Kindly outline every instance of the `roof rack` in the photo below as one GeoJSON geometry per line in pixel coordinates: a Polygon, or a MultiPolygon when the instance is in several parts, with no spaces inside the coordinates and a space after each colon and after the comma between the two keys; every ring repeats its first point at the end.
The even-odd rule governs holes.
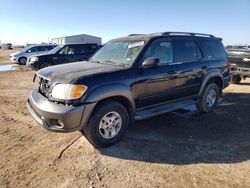
{"type": "Polygon", "coordinates": [[[199,36],[212,37],[216,37],[213,35],[209,34],[199,33],[185,32],[164,32],[160,33],[154,33],[151,35],[184,35],[195,36],[199,36]]]}

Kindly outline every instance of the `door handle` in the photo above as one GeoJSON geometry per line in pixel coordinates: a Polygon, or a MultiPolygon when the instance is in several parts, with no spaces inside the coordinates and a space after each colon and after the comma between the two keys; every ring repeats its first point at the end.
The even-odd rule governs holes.
{"type": "Polygon", "coordinates": [[[209,68],[206,66],[202,66],[201,69],[203,70],[207,70],[209,68]]]}
{"type": "Polygon", "coordinates": [[[167,72],[168,74],[172,75],[177,74],[177,72],[173,70],[171,70],[167,72]]]}
{"type": "Polygon", "coordinates": [[[182,71],[181,74],[190,73],[195,71],[193,70],[184,70],[186,71],[182,71]]]}

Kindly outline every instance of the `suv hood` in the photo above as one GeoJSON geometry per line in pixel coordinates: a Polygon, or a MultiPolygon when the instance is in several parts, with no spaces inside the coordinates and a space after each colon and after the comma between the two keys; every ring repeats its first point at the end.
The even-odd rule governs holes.
{"type": "Polygon", "coordinates": [[[21,52],[19,51],[11,54],[9,55],[11,56],[15,56],[19,54],[21,54],[21,52]]]}
{"type": "Polygon", "coordinates": [[[111,72],[124,69],[126,68],[118,66],[98,63],[88,62],[89,61],[84,61],[82,62],[70,63],[66,64],[58,65],[46,68],[40,70],[36,73],[38,76],[48,80],[52,82],[69,83],[73,80],[82,77],[87,77],[106,72],[111,72]]]}

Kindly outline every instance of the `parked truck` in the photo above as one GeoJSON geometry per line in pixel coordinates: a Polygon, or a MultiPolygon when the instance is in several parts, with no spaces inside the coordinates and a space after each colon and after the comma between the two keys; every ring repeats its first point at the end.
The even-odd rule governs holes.
{"type": "Polygon", "coordinates": [[[235,84],[239,84],[242,79],[247,79],[245,78],[250,77],[250,50],[249,45],[244,48],[236,48],[230,49],[227,51],[229,62],[230,60],[231,66],[230,71],[232,74],[232,78],[231,82],[235,84]]]}

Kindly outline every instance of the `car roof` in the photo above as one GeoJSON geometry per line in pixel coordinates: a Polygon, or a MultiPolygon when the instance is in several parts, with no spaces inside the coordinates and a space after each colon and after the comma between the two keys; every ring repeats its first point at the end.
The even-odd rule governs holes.
{"type": "Polygon", "coordinates": [[[33,44],[35,45],[31,45],[28,47],[32,47],[45,46],[57,46],[57,44],[33,44]]]}
{"type": "Polygon", "coordinates": [[[193,37],[210,38],[216,38],[221,40],[221,38],[218,38],[213,35],[209,34],[200,33],[184,32],[158,32],[160,33],[143,34],[131,34],[127,36],[115,39],[113,40],[149,40],[153,38],[160,37],[172,36],[185,37],[193,37]]]}

